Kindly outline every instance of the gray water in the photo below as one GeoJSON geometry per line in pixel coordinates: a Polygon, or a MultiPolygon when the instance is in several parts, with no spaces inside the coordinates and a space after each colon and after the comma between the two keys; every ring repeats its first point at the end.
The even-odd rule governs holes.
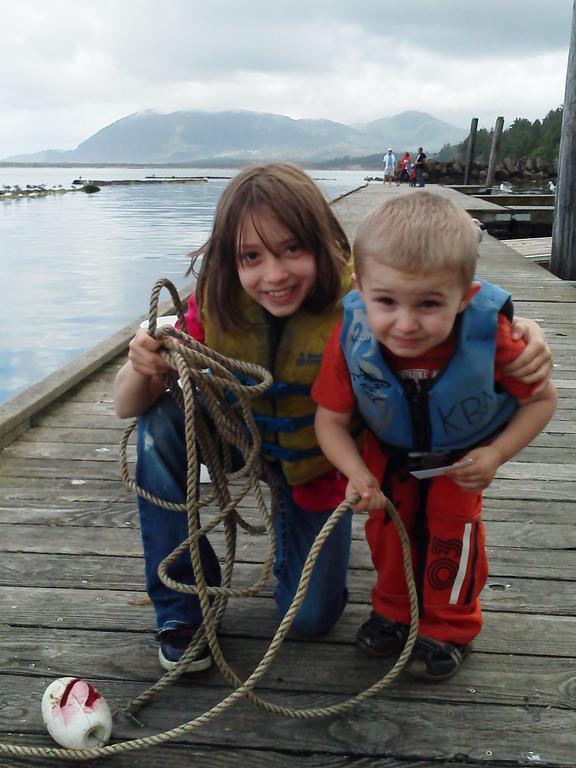
{"type": "MultiPolygon", "coordinates": [[[[0,273],[2,292],[2,332],[0,336],[0,402],[8,399],[147,312],[151,288],[158,277],[167,277],[180,287],[190,281],[184,275],[190,263],[186,253],[202,244],[209,235],[215,205],[228,179],[219,177],[206,183],[103,186],[98,193],[71,192],[37,198],[15,198],[0,202],[0,273]]],[[[69,187],[74,179],[122,179],[150,176],[200,176],[231,177],[237,172],[218,169],[132,169],[0,168],[0,185],[62,185],[69,187]]],[[[366,171],[310,172],[329,199],[362,184],[366,171]]]]}

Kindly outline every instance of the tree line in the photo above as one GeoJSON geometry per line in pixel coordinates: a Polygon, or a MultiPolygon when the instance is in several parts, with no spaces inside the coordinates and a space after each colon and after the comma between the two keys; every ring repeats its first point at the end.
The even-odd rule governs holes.
{"type": "MultiPolygon", "coordinates": [[[[552,163],[557,161],[559,152],[563,108],[559,107],[554,110],[550,110],[543,120],[536,119],[533,123],[524,118],[516,118],[509,128],[505,129],[502,134],[499,153],[500,158],[509,158],[514,162],[522,157],[537,158],[552,163]]],[[[483,129],[477,131],[476,137],[474,158],[477,162],[487,164],[489,159],[494,129],[483,129]]],[[[436,157],[439,161],[457,160],[464,161],[467,153],[468,138],[458,145],[445,144],[436,157]]]]}

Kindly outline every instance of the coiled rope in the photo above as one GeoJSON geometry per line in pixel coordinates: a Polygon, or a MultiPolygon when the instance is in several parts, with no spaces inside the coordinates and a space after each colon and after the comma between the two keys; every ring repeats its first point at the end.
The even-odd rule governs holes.
{"type": "Polygon", "coordinates": [[[187,734],[207,723],[243,698],[266,710],[289,718],[308,719],[338,715],[353,708],[366,699],[381,692],[402,670],[415,643],[418,624],[418,608],[408,536],[394,506],[388,502],[386,511],[396,527],[401,543],[411,611],[411,625],[406,643],[396,663],[382,679],[364,691],[338,704],[324,707],[292,708],[276,705],[256,695],[253,689],[270,667],[304,599],[314,563],[324,543],[341,517],[359,499],[357,495],[342,502],[326,521],[310,549],[294,599],[261,660],[246,680],[240,680],[223,656],[216,631],[230,597],[253,596],[259,592],[271,573],[275,551],[275,536],[272,520],[261,486],[262,478],[270,484],[273,510],[279,498],[274,479],[261,458],[261,440],[248,401],[262,394],[272,382],[269,372],[258,366],[226,358],[209,349],[179,330],[166,326],[157,329],[158,296],[165,286],[170,292],[182,327],[184,327],[182,307],[175,286],[163,278],[155,285],[151,297],[149,333],[162,341],[162,357],[179,375],[181,389],[171,376],[167,384],[184,409],[188,469],[186,502],[181,504],[162,500],[135,485],[128,472],[126,450],[135,421],[131,422],[123,434],[120,446],[120,473],[127,486],[159,507],[187,513],[189,536],[160,564],[159,575],[164,584],[177,591],[197,594],[203,614],[203,622],[176,668],[131,702],[126,711],[132,714],[184,673],[188,664],[208,644],[216,665],[234,690],[209,710],[191,721],[162,733],[105,746],[78,750],[0,744],[0,755],[52,758],[73,761],[83,761],[159,745],[187,734]],[[231,587],[238,525],[250,532],[265,532],[269,538],[268,552],[256,582],[245,590],[231,587]],[[199,539],[221,524],[225,531],[226,556],[221,587],[207,586],[201,565],[199,539]],[[185,551],[189,551],[197,585],[178,583],[167,574],[170,564],[185,551]],[[237,511],[237,505],[249,492],[254,494],[263,525],[257,528],[248,524],[237,511]],[[198,448],[211,476],[214,492],[205,498],[198,495],[198,448]],[[218,503],[220,511],[207,525],[199,527],[199,509],[218,503]],[[230,471],[232,450],[240,453],[244,462],[241,471],[230,471]],[[235,374],[250,377],[254,384],[241,384],[235,374]],[[235,402],[230,403],[230,393],[234,394],[235,402]]]}

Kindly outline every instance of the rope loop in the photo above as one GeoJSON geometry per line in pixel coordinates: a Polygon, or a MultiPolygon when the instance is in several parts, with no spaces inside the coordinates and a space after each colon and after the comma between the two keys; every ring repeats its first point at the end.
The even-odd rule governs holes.
{"type": "Polygon", "coordinates": [[[165,326],[157,328],[158,295],[164,286],[171,292],[181,327],[185,327],[182,308],[176,289],[170,281],[161,278],[154,286],[150,309],[149,333],[162,340],[162,356],[176,373],[169,377],[170,388],[184,411],[187,469],[186,503],[179,504],[158,498],[135,484],[128,471],[127,444],[136,422],[132,420],[125,430],[120,443],[120,475],[127,487],[160,508],[187,514],[188,536],[159,566],[159,576],[164,584],[175,591],[198,595],[204,620],[177,666],[130,703],[125,711],[129,717],[184,673],[189,663],[208,645],[217,667],[233,688],[232,692],[208,711],[180,726],[155,735],[90,749],[75,750],[47,747],[27,747],[4,743],[0,744],[0,755],[82,761],[146,748],[180,738],[207,723],[241,699],[247,699],[258,707],[288,718],[308,719],[338,715],[351,709],[371,696],[380,693],[401,671],[408,659],[416,639],[418,624],[418,606],[408,536],[394,506],[388,501],[386,510],[400,537],[411,612],[411,624],[406,644],[394,665],[382,679],[360,693],[332,706],[292,708],[271,703],[254,693],[255,686],[266,673],[278,652],[304,599],[315,561],[324,543],[339,520],[359,499],[359,495],[343,500],[326,521],[310,549],[294,599],[262,658],[248,678],[242,680],[229,665],[223,655],[217,634],[229,597],[256,596],[271,575],[276,549],[273,515],[278,506],[279,490],[271,469],[261,457],[261,439],[248,401],[261,395],[273,383],[270,373],[260,366],[226,358],[196,341],[180,330],[165,326]],[[239,589],[232,585],[238,525],[250,532],[266,533],[268,537],[267,553],[256,581],[250,587],[239,589]],[[224,531],[226,553],[220,587],[209,587],[206,583],[200,559],[200,538],[221,524],[224,531]],[[190,554],[196,585],[180,583],[169,576],[169,566],[186,550],[190,554]],[[238,504],[249,495],[253,494],[261,524],[255,525],[244,520],[238,512],[238,504]],[[208,468],[213,490],[203,498],[199,492],[199,455],[208,468]],[[199,523],[200,509],[217,505],[219,510],[202,528],[199,523]],[[232,454],[241,456],[242,468],[232,472],[232,454]],[[255,383],[243,385],[237,377],[247,375],[255,383]],[[262,480],[269,485],[271,502],[265,496],[262,480]]]}

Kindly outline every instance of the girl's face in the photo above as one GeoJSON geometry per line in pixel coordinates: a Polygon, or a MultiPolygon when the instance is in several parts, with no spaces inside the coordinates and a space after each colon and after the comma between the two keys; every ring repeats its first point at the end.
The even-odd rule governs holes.
{"type": "Polygon", "coordinates": [[[317,277],[316,259],[312,253],[304,249],[296,237],[280,222],[269,213],[262,209],[250,210],[245,213],[240,225],[241,237],[236,261],[240,283],[247,294],[275,317],[287,317],[297,312],[314,287],[317,277]]]}

